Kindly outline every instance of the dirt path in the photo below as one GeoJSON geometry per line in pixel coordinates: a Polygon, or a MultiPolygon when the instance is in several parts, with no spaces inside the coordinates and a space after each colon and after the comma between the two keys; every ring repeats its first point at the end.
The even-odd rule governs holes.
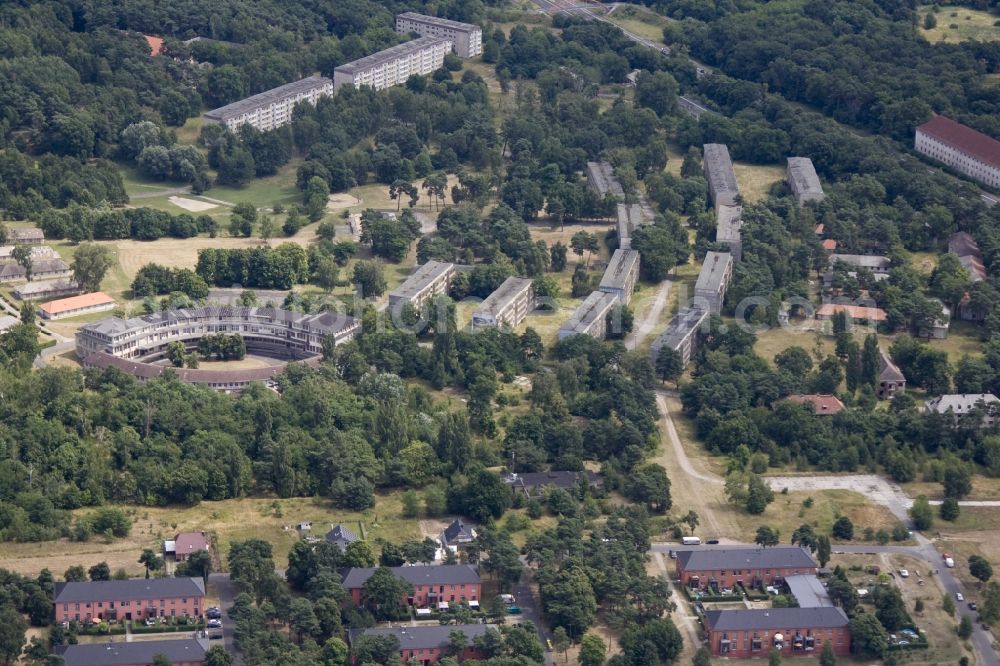
{"type": "Polygon", "coordinates": [[[674,272],[672,269],[670,278],[663,281],[659,287],[655,298],[651,306],[643,319],[625,339],[625,344],[628,349],[635,350],[654,329],[668,300],[671,283],[674,272]]]}

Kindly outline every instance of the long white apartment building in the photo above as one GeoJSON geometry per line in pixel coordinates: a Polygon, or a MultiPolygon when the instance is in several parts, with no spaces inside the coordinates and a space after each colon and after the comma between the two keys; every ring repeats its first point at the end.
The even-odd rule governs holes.
{"type": "Polygon", "coordinates": [[[504,328],[513,328],[520,324],[524,319],[535,307],[535,297],[533,279],[512,276],[507,278],[500,286],[483,301],[473,314],[471,323],[473,330],[489,327],[504,328]]]}
{"type": "Polygon", "coordinates": [[[403,43],[340,66],[334,70],[333,89],[337,90],[344,84],[350,83],[356,86],[369,86],[378,90],[405,83],[411,75],[428,75],[442,67],[445,55],[451,52],[454,44],[451,40],[437,37],[420,37],[409,42],[403,43]]]}
{"type": "Polygon", "coordinates": [[[727,246],[735,261],[740,262],[742,254],[742,236],[741,231],[743,223],[742,216],[742,206],[734,206],[722,205],[717,208],[717,216],[716,241],[727,246]]]}
{"type": "Polygon", "coordinates": [[[700,334],[709,315],[707,310],[697,305],[680,309],[678,313],[669,323],[666,329],[651,343],[651,355],[654,366],[661,350],[665,348],[676,351],[680,355],[683,368],[688,365],[696,352],[700,334]]]}
{"type": "Polygon", "coordinates": [[[617,205],[617,225],[618,247],[625,250],[631,249],[631,237],[633,232],[639,227],[652,221],[646,215],[641,204],[620,204],[617,205]]]}
{"type": "Polygon", "coordinates": [[[412,12],[406,12],[396,16],[396,32],[402,34],[415,33],[423,37],[434,37],[447,39],[453,42],[457,55],[463,58],[475,57],[482,54],[482,30],[479,26],[412,12]]]}
{"type": "Polygon", "coordinates": [[[332,96],[334,92],[334,85],[330,78],[311,76],[295,82],[289,83],[202,114],[205,124],[223,124],[232,131],[236,131],[241,125],[248,124],[261,131],[269,131],[291,122],[293,109],[299,102],[306,102],[315,105],[321,96],[332,96]]]}
{"type": "Polygon", "coordinates": [[[600,291],[593,291],[578,307],[571,316],[560,328],[558,332],[558,339],[561,340],[574,335],[586,335],[603,340],[607,334],[607,318],[618,301],[617,295],[600,291]]]}
{"type": "Polygon", "coordinates": [[[607,268],[598,287],[599,291],[615,295],[625,304],[629,304],[639,274],[640,260],[639,251],[627,249],[617,249],[612,256],[607,268]]]}
{"type": "Polygon", "coordinates": [[[1000,141],[943,116],[935,116],[932,120],[916,128],[915,139],[915,151],[944,164],[976,181],[995,188],[1000,188],[1000,141]]]}
{"type": "Polygon", "coordinates": [[[456,266],[452,263],[433,261],[429,261],[419,267],[396,289],[389,293],[389,311],[394,316],[398,316],[405,305],[410,304],[419,311],[424,304],[436,295],[447,293],[456,270],[456,266]]]}
{"type": "Polygon", "coordinates": [[[823,188],[811,159],[806,157],[787,157],[787,180],[797,203],[801,206],[810,201],[821,202],[825,197],[823,188]]]}
{"type": "Polygon", "coordinates": [[[733,266],[733,260],[730,253],[714,252],[709,251],[706,255],[698,278],[695,285],[695,298],[706,304],[710,314],[719,315],[721,311],[727,289],[732,278],[733,266]]]}
{"type": "Polygon", "coordinates": [[[725,144],[703,144],[703,166],[704,174],[709,186],[709,192],[713,205],[717,209],[721,206],[736,206],[739,202],[739,189],[733,165],[728,148],[725,144]]]}

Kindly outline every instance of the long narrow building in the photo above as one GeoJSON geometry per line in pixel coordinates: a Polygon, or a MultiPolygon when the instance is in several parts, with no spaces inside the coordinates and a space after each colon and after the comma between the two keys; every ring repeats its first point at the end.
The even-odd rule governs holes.
{"type": "Polygon", "coordinates": [[[587,176],[588,186],[596,192],[602,199],[609,195],[620,199],[624,199],[624,192],[619,182],[615,176],[613,166],[608,162],[604,161],[587,163],[587,176]]]}
{"type": "Polygon", "coordinates": [[[406,12],[396,16],[396,32],[402,34],[415,33],[423,37],[434,37],[447,39],[453,42],[457,55],[463,58],[475,57],[482,54],[482,30],[479,26],[413,12],[406,12]]]}
{"type": "Polygon", "coordinates": [[[333,86],[335,91],[345,84],[350,83],[358,87],[367,86],[380,90],[405,83],[411,75],[428,75],[442,67],[445,55],[452,51],[453,44],[451,40],[435,37],[421,37],[414,40],[400,44],[340,66],[334,70],[333,86]]]}
{"type": "Polygon", "coordinates": [[[787,178],[790,188],[797,203],[801,206],[810,201],[820,202],[826,197],[815,169],[812,160],[806,157],[788,157],[787,162],[787,178]]]}
{"type": "Polygon", "coordinates": [[[330,78],[311,76],[252,96],[205,113],[203,117],[204,124],[222,124],[232,131],[236,131],[241,125],[248,124],[261,131],[269,131],[291,122],[295,105],[303,101],[315,105],[320,97],[333,95],[334,87],[330,78]]]}
{"type": "Polygon", "coordinates": [[[705,304],[711,314],[718,315],[721,311],[727,289],[732,278],[733,266],[732,256],[728,253],[714,252],[709,251],[706,255],[701,271],[695,285],[695,298],[705,304]]]}
{"type": "Polygon", "coordinates": [[[1000,188],[1000,141],[943,116],[937,116],[916,128],[915,139],[915,151],[937,161],[974,180],[989,186],[1000,188]]]}
{"type": "Polygon", "coordinates": [[[697,351],[699,338],[709,314],[707,310],[696,304],[690,307],[681,309],[678,313],[669,323],[665,330],[651,343],[651,353],[654,366],[661,350],[665,348],[670,349],[679,353],[683,367],[687,366],[697,351]]]}
{"type": "Polygon", "coordinates": [[[617,249],[612,256],[607,268],[598,287],[599,291],[616,295],[625,304],[629,304],[639,274],[640,258],[638,251],[622,249],[617,249]]]}
{"type": "Polygon", "coordinates": [[[713,205],[717,209],[721,206],[734,206],[738,204],[739,190],[732,161],[726,144],[703,144],[703,170],[709,186],[709,192],[713,205]]]}
{"type": "Polygon", "coordinates": [[[717,208],[717,218],[716,241],[727,246],[735,262],[740,262],[742,254],[742,206],[732,206],[724,205],[717,208]]]}
{"type": "Polygon", "coordinates": [[[558,334],[560,340],[576,335],[588,335],[603,340],[607,334],[607,318],[618,301],[618,297],[614,294],[597,291],[593,291],[574,312],[572,316],[560,327],[558,334]]]}
{"type": "Polygon", "coordinates": [[[639,227],[647,223],[647,217],[641,204],[623,204],[621,203],[617,205],[617,223],[618,247],[625,250],[631,249],[631,237],[633,232],[639,227]]]}
{"type": "Polygon", "coordinates": [[[397,288],[389,293],[389,311],[394,316],[399,316],[404,306],[408,304],[412,305],[419,311],[424,303],[436,295],[447,293],[452,279],[456,271],[456,266],[452,263],[429,261],[419,267],[397,288]]]}
{"type": "Polygon", "coordinates": [[[472,315],[472,326],[473,330],[489,327],[504,328],[513,328],[520,324],[531,310],[535,307],[534,283],[531,279],[511,276],[507,278],[500,286],[484,300],[472,315]]]}

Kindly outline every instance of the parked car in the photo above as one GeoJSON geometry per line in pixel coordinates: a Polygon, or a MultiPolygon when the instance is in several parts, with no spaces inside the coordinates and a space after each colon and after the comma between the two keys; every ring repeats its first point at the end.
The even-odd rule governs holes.
{"type": "Polygon", "coordinates": [[[901,567],[898,572],[901,578],[907,578],[909,577],[909,573],[907,569],[902,569],[901,567]]]}
{"type": "Polygon", "coordinates": [[[218,619],[222,618],[222,613],[220,609],[216,607],[211,607],[206,610],[206,617],[209,619],[218,619]]]}
{"type": "Polygon", "coordinates": [[[210,640],[223,639],[223,633],[220,628],[219,630],[215,630],[210,632],[208,636],[210,640]]]}
{"type": "Polygon", "coordinates": [[[704,542],[708,545],[717,545],[719,544],[719,540],[717,539],[711,539],[704,542]]]}
{"type": "Polygon", "coordinates": [[[217,619],[209,619],[207,626],[210,628],[222,628],[222,624],[221,620],[217,619]]]}
{"type": "Polygon", "coordinates": [[[962,593],[958,592],[955,593],[956,600],[960,602],[964,601],[964,597],[962,593]]]}
{"type": "Polygon", "coordinates": [[[522,613],[522,609],[518,606],[514,605],[509,605],[511,606],[507,606],[506,610],[507,614],[518,615],[522,613]]]}
{"type": "Polygon", "coordinates": [[[968,608],[971,610],[976,611],[978,608],[976,602],[971,601],[969,602],[968,603],[968,608]]]}

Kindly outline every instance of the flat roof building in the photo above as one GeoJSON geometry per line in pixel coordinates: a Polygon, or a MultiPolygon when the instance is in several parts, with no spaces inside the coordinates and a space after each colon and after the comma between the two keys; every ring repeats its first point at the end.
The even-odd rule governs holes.
{"type": "Polygon", "coordinates": [[[938,115],[915,129],[915,150],[920,153],[943,164],[976,181],[995,188],[1000,188],[1000,142],[989,136],[943,116],[938,115]]]}
{"type": "Polygon", "coordinates": [[[154,663],[156,656],[165,657],[170,666],[199,666],[204,662],[209,646],[209,639],[182,638],[174,640],[161,640],[125,642],[123,638],[120,642],[58,645],[53,648],[54,654],[62,658],[64,666],[144,666],[154,663]]]}
{"type": "Polygon", "coordinates": [[[606,293],[615,294],[625,304],[629,304],[639,274],[640,258],[638,251],[634,250],[617,249],[613,254],[600,283],[598,289],[606,293]]]}
{"type": "Polygon", "coordinates": [[[427,301],[439,294],[447,293],[456,270],[456,266],[452,263],[429,261],[417,267],[403,283],[389,294],[389,307],[391,314],[395,317],[399,315],[406,304],[411,304],[419,311],[427,301]]]}
{"type": "Polygon", "coordinates": [[[839,262],[847,264],[856,268],[864,268],[876,274],[888,274],[892,264],[890,259],[884,256],[876,255],[844,254],[831,254],[829,260],[831,267],[839,262]]]}
{"type": "Polygon", "coordinates": [[[834,605],[826,589],[816,575],[794,575],[786,576],[784,581],[791,593],[796,599],[800,608],[806,608],[829,607],[834,605]]]}
{"type": "Polygon", "coordinates": [[[482,54],[482,29],[477,25],[411,12],[406,12],[396,16],[396,32],[402,34],[415,33],[424,37],[435,37],[448,39],[453,42],[457,55],[463,58],[475,57],[482,54]]]}
{"type": "Polygon", "coordinates": [[[700,334],[703,326],[709,316],[708,309],[695,305],[688,308],[682,308],[668,324],[665,330],[651,344],[652,361],[654,366],[661,349],[665,348],[677,351],[680,355],[683,368],[688,365],[696,352],[700,334]]]}
{"type": "Polygon", "coordinates": [[[357,87],[368,86],[378,90],[405,83],[411,75],[428,75],[442,67],[445,55],[452,51],[453,44],[451,40],[435,37],[420,37],[411,41],[391,47],[337,67],[334,71],[333,88],[337,91],[343,84],[351,83],[357,87]]]}
{"type": "Polygon", "coordinates": [[[223,124],[232,131],[236,131],[242,124],[248,124],[261,131],[270,131],[291,122],[293,109],[297,103],[306,102],[315,105],[320,97],[334,95],[333,81],[325,77],[310,76],[252,96],[205,113],[202,118],[206,124],[223,124]]]}
{"type": "Polygon", "coordinates": [[[732,278],[733,266],[732,254],[728,253],[710,251],[706,255],[698,278],[695,285],[695,298],[704,299],[710,314],[720,315],[726,292],[732,278]]]}
{"type": "Polygon", "coordinates": [[[508,328],[513,328],[520,324],[524,319],[535,307],[534,283],[532,279],[510,276],[503,283],[482,302],[472,315],[471,323],[473,330],[485,327],[508,328]]]}
{"type": "Polygon", "coordinates": [[[557,338],[561,340],[574,335],[588,335],[603,340],[607,334],[607,318],[619,298],[614,294],[595,290],[580,304],[569,319],[560,327],[557,338]]]}
{"type": "Polygon", "coordinates": [[[709,186],[709,192],[713,205],[717,208],[724,205],[731,206],[739,204],[739,189],[728,147],[724,144],[703,144],[703,167],[705,176],[709,186]]]}
{"type": "Polygon", "coordinates": [[[646,214],[641,204],[627,204],[619,203],[617,206],[617,225],[616,229],[618,238],[618,247],[626,250],[631,249],[631,238],[632,234],[637,228],[646,224],[652,221],[646,214]]]}
{"type": "Polygon", "coordinates": [[[614,169],[610,163],[606,161],[599,161],[595,162],[587,162],[587,176],[588,186],[596,192],[602,199],[609,194],[614,197],[624,200],[624,192],[614,173],[614,169]]]}
{"type": "Polygon", "coordinates": [[[717,221],[716,236],[716,241],[721,244],[726,245],[735,262],[740,262],[742,253],[742,246],[741,229],[743,224],[742,215],[742,206],[732,206],[725,205],[717,207],[716,217],[717,221]]]}
{"type": "Polygon", "coordinates": [[[111,310],[115,308],[117,304],[113,298],[102,292],[94,292],[42,303],[38,307],[39,313],[43,319],[54,320],[81,315],[111,310]]]}
{"type": "Polygon", "coordinates": [[[787,162],[787,180],[797,203],[801,206],[810,201],[821,202],[825,197],[823,189],[811,159],[806,157],[788,157],[787,162]]]}

